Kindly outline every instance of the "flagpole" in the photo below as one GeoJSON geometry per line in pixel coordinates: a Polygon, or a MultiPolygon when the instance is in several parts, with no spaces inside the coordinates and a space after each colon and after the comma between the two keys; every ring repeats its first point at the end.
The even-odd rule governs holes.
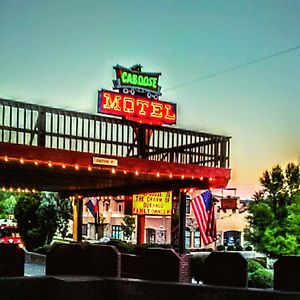
{"type": "Polygon", "coordinates": [[[100,200],[96,199],[96,205],[97,209],[95,213],[95,239],[98,240],[99,238],[99,201],[100,200]]]}

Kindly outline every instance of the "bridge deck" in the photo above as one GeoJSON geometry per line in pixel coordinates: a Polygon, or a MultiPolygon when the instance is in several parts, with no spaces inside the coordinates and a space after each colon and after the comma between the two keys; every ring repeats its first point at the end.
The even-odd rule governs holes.
{"type": "Polygon", "coordinates": [[[97,191],[118,192],[120,188],[125,193],[132,193],[132,189],[149,190],[161,190],[161,188],[172,188],[190,186],[202,186],[225,187],[230,177],[229,160],[230,137],[159,126],[140,124],[124,120],[83,113],[75,112],[4,99],[0,99],[0,184],[4,187],[45,189],[70,193],[83,191],[87,194],[97,191]],[[97,166],[92,163],[93,157],[109,158],[117,161],[117,166],[97,166]]]}

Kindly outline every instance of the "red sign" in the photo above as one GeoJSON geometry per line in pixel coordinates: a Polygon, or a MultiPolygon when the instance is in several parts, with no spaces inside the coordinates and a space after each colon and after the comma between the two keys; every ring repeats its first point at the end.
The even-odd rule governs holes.
{"type": "Polygon", "coordinates": [[[121,116],[129,120],[132,120],[140,123],[155,124],[161,125],[162,124],[176,124],[176,104],[157,100],[151,100],[145,97],[128,94],[119,93],[105,90],[98,91],[98,112],[103,113],[114,115],[121,116]]]}

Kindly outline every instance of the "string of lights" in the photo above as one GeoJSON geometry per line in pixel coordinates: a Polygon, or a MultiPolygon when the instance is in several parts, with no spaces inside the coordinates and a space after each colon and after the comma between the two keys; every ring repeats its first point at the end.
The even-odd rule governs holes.
{"type": "MultiPolygon", "coordinates": [[[[131,171],[113,167],[114,168],[109,168],[87,165],[88,166],[83,166],[76,164],[73,165],[69,164],[55,162],[49,161],[48,162],[37,160],[31,160],[22,158],[18,158],[5,156],[0,156],[0,160],[1,160],[7,163],[10,162],[18,162],[23,165],[26,164],[34,164],[36,167],[41,166],[46,166],[50,168],[55,168],[53,167],[64,169],[72,169],[76,171],[82,170],[86,170],[90,172],[94,170],[97,171],[109,171],[113,174],[116,174],[117,172],[121,172],[125,175],[130,174],[134,174],[137,176],[144,174],[153,176],[158,178],[162,176],[172,178],[177,177],[183,179],[181,180],[187,179],[187,176],[178,174],[154,172],[154,173],[147,172],[143,172],[139,170],[131,171]]],[[[213,176],[208,178],[210,182],[214,180],[213,176]]],[[[205,177],[201,176],[199,180],[203,181],[205,177]]],[[[191,179],[195,179],[195,175],[188,178],[191,179]]]]}

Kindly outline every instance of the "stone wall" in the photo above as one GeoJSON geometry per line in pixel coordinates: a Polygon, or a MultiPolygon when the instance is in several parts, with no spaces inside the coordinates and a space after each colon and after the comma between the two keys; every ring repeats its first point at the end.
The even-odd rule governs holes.
{"type": "Polygon", "coordinates": [[[270,291],[242,288],[219,287],[204,285],[197,285],[178,283],[148,281],[129,279],[120,279],[80,276],[46,276],[42,277],[1,278],[0,283],[1,299],[10,300],[10,299],[35,300],[61,300],[70,299],[74,300],[91,299],[95,299],[100,300],[104,299],[125,300],[164,300],[168,299],[177,300],[187,299],[192,300],[198,299],[205,300],[258,300],[300,300],[300,293],[292,292],[270,291]]]}
{"type": "MultiPolygon", "coordinates": [[[[118,278],[121,276],[129,278],[136,278],[150,281],[173,282],[191,282],[191,263],[189,255],[179,255],[172,249],[158,249],[154,248],[144,249],[140,256],[120,254],[114,246],[104,246],[84,244],[58,244],[53,246],[47,255],[46,262],[46,274],[53,276],[83,276],[92,277],[90,276],[118,278]]],[[[204,283],[215,286],[240,287],[247,287],[247,261],[238,253],[228,252],[213,252],[204,260],[204,268],[205,274],[204,283]]],[[[274,289],[284,291],[291,291],[300,292],[300,278],[299,274],[300,264],[300,257],[292,256],[287,257],[282,257],[274,264],[274,289]]],[[[0,245],[0,277],[17,276],[24,276],[24,253],[23,249],[0,245]]]]}

